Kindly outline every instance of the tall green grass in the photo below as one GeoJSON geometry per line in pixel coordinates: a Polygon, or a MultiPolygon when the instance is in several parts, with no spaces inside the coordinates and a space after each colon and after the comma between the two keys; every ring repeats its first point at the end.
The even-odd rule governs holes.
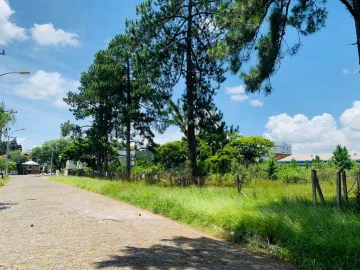
{"type": "Polygon", "coordinates": [[[124,201],[188,224],[233,242],[246,243],[251,247],[265,251],[281,259],[292,262],[308,269],[360,269],[360,215],[352,211],[340,211],[333,207],[313,207],[310,201],[311,197],[311,184],[301,184],[293,185],[270,181],[263,181],[252,184],[243,188],[245,196],[239,196],[234,188],[228,187],[210,187],[198,188],[192,187],[185,189],[165,187],[160,186],[100,180],[88,178],[66,177],[53,177],[54,181],[72,185],[124,201]]]}

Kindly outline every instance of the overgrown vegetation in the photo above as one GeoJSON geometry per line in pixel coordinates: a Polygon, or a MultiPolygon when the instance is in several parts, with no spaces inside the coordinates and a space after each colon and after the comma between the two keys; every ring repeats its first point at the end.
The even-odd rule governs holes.
{"type": "Polygon", "coordinates": [[[251,247],[262,250],[282,259],[296,263],[307,269],[356,269],[360,263],[358,252],[360,248],[360,238],[358,232],[360,228],[360,217],[357,213],[350,211],[343,212],[331,207],[312,207],[308,199],[311,195],[311,184],[285,184],[280,181],[270,181],[258,180],[244,186],[243,190],[246,196],[239,196],[234,187],[224,187],[207,186],[200,189],[194,187],[183,189],[172,187],[161,181],[157,184],[134,183],[74,177],[55,177],[51,180],[68,184],[112,197],[169,217],[234,242],[245,243],[251,247]]]}

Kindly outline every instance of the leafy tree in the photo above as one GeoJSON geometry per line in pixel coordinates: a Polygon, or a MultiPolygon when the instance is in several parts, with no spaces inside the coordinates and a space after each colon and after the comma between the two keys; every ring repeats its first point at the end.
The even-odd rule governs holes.
{"type": "Polygon", "coordinates": [[[295,168],[298,167],[298,163],[297,162],[293,157],[290,162],[289,167],[295,168]]]}
{"type": "Polygon", "coordinates": [[[234,147],[230,145],[226,145],[225,147],[221,149],[213,156],[210,159],[212,166],[211,165],[213,173],[219,173],[223,175],[231,171],[232,165],[233,162],[240,163],[243,157],[238,150],[234,147]]]}
{"type": "Polygon", "coordinates": [[[53,140],[45,142],[42,146],[33,148],[31,155],[32,159],[37,162],[41,165],[46,165],[50,166],[51,162],[51,157],[53,157],[52,160],[53,167],[59,169],[57,170],[61,170],[64,166],[65,168],[65,164],[66,163],[61,160],[61,154],[65,148],[66,148],[71,144],[71,140],[67,139],[60,139],[56,140],[53,140]]]}
{"type": "Polygon", "coordinates": [[[274,155],[271,155],[268,160],[266,166],[267,164],[267,175],[271,180],[277,179],[277,174],[279,167],[278,163],[274,155]]]}
{"type": "Polygon", "coordinates": [[[92,141],[86,138],[85,139],[79,138],[81,139],[74,140],[74,142],[62,150],[61,155],[60,154],[61,158],[60,162],[63,164],[68,160],[77,161],[84,163],[89,167],[95,170],[96,168],[96,154],[94,154],[93,148],[92,141]]]}
{"type": "Polygon", "coordinates": [[[157,63],[149,61],[151,52],[138,44],[135,38],[131,34],[126,35],[118,35],[110,42],[108,51],[111,58],[114,62],[117,72],[119,72],[124,83],[124,87],[120,88],[118,92],[117,99],[119,110],[117,121],[118,136],[125,141],[126,149],[126,170],[127,180],[130,176],[131,164],[130,148],[132,142],[144,146],[144,139],[151,143],[154,136],[152,129],[162,132],[166,129],[168,112],[166,106],[169,95],[160,88],[155,86],[152,82],[159,76],[157,63]]]}
{"type": "Polygon", "coordinates": [[[183,142],[181,141],[176,141],[172,142],[166,143],[158,147],[155,152],[155,161],[160,164],[166,169],[170,169],[175,168],[180,166],[184,166],[185,163],[187,159],[187,151],[185,146],[183,142]]]}
{"type": "Polygon", "coordinates": [[[8,111],[4,102],[1,102],[0,105],[0,140],[1,140],[3,129],[9,125],[10,124],[14,124],[16,120],[15,113],[16,115],[16,111],[12,109],[9,110],[8,111]]]}
{"type": "MultiPolygon", "coordinates": [[[[13,151],[18,150],[22,151],[22,146],[18,144],[16,138],[13,138],[9,143],[9,151],[13,151]]],[[[1,141],[0,149],[0,153],[1,155],[5,155],[6,153],[7,145],[7,141],[3,141],[2,143],[1,141]]]]}
{"type": "Polygon", "coordinates": [[[27,157],[21,154],[21,150],[14,150],[9,152],[9,159],[13,162],[15,162],[17,170],[19,173],[22,172],[22,164],[26,162],[28,159],[27,157]]]}
{"type": "MultiPolygon", "coordinates": [[[[16,163],[11,161],[9,161],[8,164],[8,171],[10,172],[16,169],[16,163]]],[[[5,159],[4,157],[0,157],[0,171],[4,171],[5,169],[5,159]]]]}
{"type": "Polygon", "coordinates": [[[197,170],[198,176],[204,176],[210,173],[211,168],[211,164],[209,159],[212,155],[212,150],[207,141],[201,140],[198,136],[197,141],[197,147],[196,151],[197,155],[197,170]]]}
{"type": "Polygon", "coordinates": [[[319,168],[322,167],[322,166],[324,163],[317,154],[314,159],[313,159],[311,163],[315,168],[319,168]]]}
{"type": "Polygon", "coordinates": [[[350,155],[346,147],[344,146],[343,148],[341,145],[337,145],[334,151],[333,150],[333,155],[331,159],[334,163],[336,167],[340,168],[340,167],[344,166],[345,169],[351,169],[353,164],[352,163],[352,159],[351,161],[350,155]]]}
{"type": "Polygon", "coordinates": [[[230,137],[230,145],[239,151],[239,152],[243,157],[246,166],[259,160],[266,156],[269,152],[271,147],[275,147],[275,143],[271,141],[260,136],[253,136],[245,137],[239,134],[231,134],[230,137]]]}
{"type": "Polygon", "coordinates": [[[137,12],[141,17],[137,24],[136,28],[144,43],[153,49],[156,53],[154,61],[161,63],[161,70],[159,84],[164,88],[173,90],[182,77],[185,81],[185,90],[181,98],[177,103],[170,101],[173,111],[173,122],[179,126],[187,139],[188,156],[190,168],[190,179],[193,184],[197,174],[196,139],[196,132],[200,130],[203,125],[214,124],[212,119],[218,120],[217,113],[213,98],[220,83],[224,81],[222,63],[209,55],[208,50],[214,46],[221,33],[213,27],[213,18],[221,1],[206,1],[184,0],[175,1],[161,0],[153,1],[149,0],[137,7],[137,12]]]}
{"type": "Polygon", "coordinates": [[[17,167],[17,166],[16,162],[10,161],[8,163],[8,172],[14,171],[17,167]]]}
{"type": "Polygon", "coordinates": [[[119,102],[117,97],[119,90],[125,87],[125,83],[122,77],[121,72],[117,72],[115,62],[112,61],[107,51],[99,51],[95,56],[94,62],[89,68],[87,72],[82,73],[80,81],[79,92],[69,92],[64,100],[71,107],[70,110],[74,115],[77,120],[82,120],[92,118],[91,125],[87,125],[82,127],[78,126],[74,126],[69,123],[61,127],[64,133],[72,129],[75,137],[80,137],[85,135],[88,139],[92,141],[93,149],[96,154],[97,171],[108,171],[109,155],[109,143],[116,135],[115,131],[116,127],[116,119],[119,112],[118,108],[119,102]]]}

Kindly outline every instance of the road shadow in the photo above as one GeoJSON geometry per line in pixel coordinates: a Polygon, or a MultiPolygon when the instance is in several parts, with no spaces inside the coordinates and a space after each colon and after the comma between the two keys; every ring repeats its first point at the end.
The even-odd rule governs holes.
{"type": "Polygon", "coordinates": [[[3,210],[5,210],[9,208],[14,205],[16,205],[19,203],[4,202],[0,202],[0,211],[3,210]]]}
{"type": "Polygon", "coordinates": [[[137,269],[141,270],[150,269],[198,269],[202,270],[209,269],[295,269],[291,265],[284,263],[274,261],[262,255],[251,253],[240,246],[231,244],[205,237],[197,238],[176,237],[171,239],[163,239],[161,244],[154,245],[148,248],[138,247],[133,247],[129,246],[121,250],[119,255],[114,255],[108,260],[97,262],[94,266],[99,269],[114,267],[128,267],[132,269],[137,269]]]}

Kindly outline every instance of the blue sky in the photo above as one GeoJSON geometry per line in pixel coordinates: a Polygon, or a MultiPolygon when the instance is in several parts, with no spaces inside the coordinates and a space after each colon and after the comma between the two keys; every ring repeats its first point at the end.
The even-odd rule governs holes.
{"type": "MultiPolygon", "coordinates": [[[[0,56],[0,73],[9,71],[28,70],[32,73],[26,76],[12,75],[0,77],[0,99],[17,111],[17,122],[13,128],[26,127],[26,131],[17,134],[25,149],[30,149],[35,145],[40,145],[46,140],[59,138],[60,133],[60,123],[73,119],[72,115],[61,101],[65,92],[76,89],[81,72],[86,70],[92,62],[94,53],[106,47],[108,41],[117,34],[124,33],[124,20],[135,18],[135,7],[141,0],[103,1],[90,0],[85,2],[65,0],[9,1],[0,0],[0,50],[5,49],[7,56],[0,56]]],[[[308,152],[318,153],[331,151],[337,143],[345,144],[353,151],[360,151],[360,101],[360,96],[357,52],[355,47],[348,44],[355,42],[354,22],[339,1],[328,1],[329,15],[326,26],[322,31],[310,37],[302,38],[302,47],[298,55],[284,60],[280,70],[272,80],[274,91],[268,98],[261,94],[244,96],[241,78],[230,75],[220,89],[216,99],[216,103],[228,124],[238,125],[243,135],[263,135],[278,142],[285,141],[292,145],[295,153],[308,152]]],[[[156,136],[159,143],[178,139],[181,134],[176,127],[172,127],[163,135],[156,136]]]]}

